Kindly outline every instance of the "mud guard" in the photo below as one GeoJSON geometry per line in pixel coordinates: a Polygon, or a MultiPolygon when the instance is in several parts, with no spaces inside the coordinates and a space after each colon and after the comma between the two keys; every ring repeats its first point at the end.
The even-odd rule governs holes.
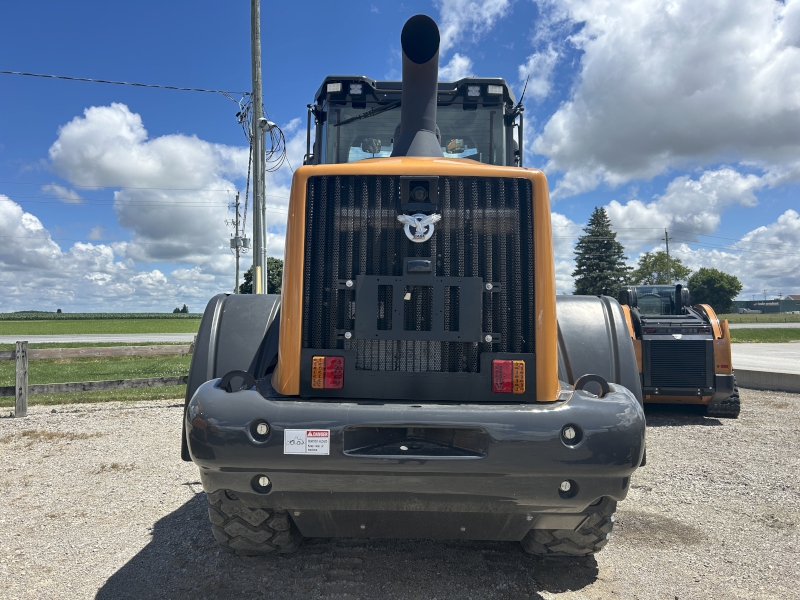
{"type": "MultiPolygon", "coordinates": [[[[206,308],[198,331],[189,372],[185,401],[185,408],[197,389],[206,381],[220,377],[234,370],[245,371],[257,379],[267,373],[277,359],[279,331],[281,296],[272,294],[243,294],[239,295],[221,294],[211,299],[206,308]]],[[[190,461],[184,426],[182,437],[181,454],[183,461],[190,461]]]]}
{"type": "Polygon", "coordinates": [[[615,299],[605,296],[557,296],[559,379],[573,385],[579,377],[588,374],[600,375],[609,382],[620,384],[632,392],[639,402],[643,403],[640,377],[632,341],[622,308],[615,299]]]}

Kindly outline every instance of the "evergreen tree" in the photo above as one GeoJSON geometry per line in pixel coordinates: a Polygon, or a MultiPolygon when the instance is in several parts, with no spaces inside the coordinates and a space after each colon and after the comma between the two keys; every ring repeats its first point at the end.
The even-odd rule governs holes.
{"type": "Polygon", "coordinates": [[[580,237],[574,249],[576,268],[572,274],[575,279],[575,295],[607,295],[616,296],[619,289],[628,280],[630,269],[625,263],[624,247],[616,239],[616,233],[611,230],[611,222],[604,208],[595,208],[584,231],[585,235],[580,237]]]}

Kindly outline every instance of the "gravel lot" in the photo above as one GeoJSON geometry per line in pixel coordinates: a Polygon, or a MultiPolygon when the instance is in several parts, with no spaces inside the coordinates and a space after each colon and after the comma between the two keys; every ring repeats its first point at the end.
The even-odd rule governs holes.
{"type": "Polygon", "coordinates": [[[543,561],[524,554],[517,543],[398,541],[309,540],[292,556],[246,558],[219,553],[207,525],[206,504],[194,464],[179,461],[180,404],[173,402],[68,406],[31,408],[28,419],[0,418],[0,451],[3,457],[0,488],[0,595],[4,598],[173,598],[192,597],[304,598],[624,598],[659,599],[799,598],[800,573],[800,482],[800,395],[742,390],[743,408],[739,421],[707,419],[691,408],[648,407],[648,465],[636,472],[628,499],[619,506],[617,526],[609,545],[597,556],[579,560],[543,561]]]}

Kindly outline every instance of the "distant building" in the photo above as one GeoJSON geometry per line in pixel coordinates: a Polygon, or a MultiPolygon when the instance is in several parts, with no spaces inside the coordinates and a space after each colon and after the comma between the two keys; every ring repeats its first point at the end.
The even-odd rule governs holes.
{"type": "Polygon", "coordinates": [[[800,312],[800,295],[796,294],[792,295],[788,295],[781,299],[746,301],[734,301],[734,313],[745,312],[774,313],[785,313],[800,312]]]}

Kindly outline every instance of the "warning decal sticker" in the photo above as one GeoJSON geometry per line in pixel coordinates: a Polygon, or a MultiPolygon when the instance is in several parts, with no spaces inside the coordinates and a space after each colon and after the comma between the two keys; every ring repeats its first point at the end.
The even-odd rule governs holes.
{"type": "Polygon", "coordinates": [[[330,430],[306,429],[288,429],[284,431],[284,454],[304,454],[329,455],[330,443],[330,430]]]}

